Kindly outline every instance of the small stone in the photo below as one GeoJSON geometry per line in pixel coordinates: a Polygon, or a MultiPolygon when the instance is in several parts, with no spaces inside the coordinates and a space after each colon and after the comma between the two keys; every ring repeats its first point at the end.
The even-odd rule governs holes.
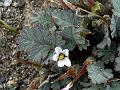
{"type": "Polygon", "coordinates": [[[17,7],[18,3],[16,2],[14,2],[13,5],[15,7],[17,7]]]}
{"type": "Polygon", "coordinates": [[[16,84],[15,80],[9,80],[7,83],[8,87],[9,86],[16,84]]]}
{"type": "Polygon", "coordinates": [[[12,1],[13,0],[5,0],[3,4],[6,8],[7,7],[11,5],[12,1]]]}
{"type": "Polygon", "coordinates": [[[13,6],[17,7],[21,7],[25,5],[25,1],[23,0],[16,0],[13,4],[13,6]]]}

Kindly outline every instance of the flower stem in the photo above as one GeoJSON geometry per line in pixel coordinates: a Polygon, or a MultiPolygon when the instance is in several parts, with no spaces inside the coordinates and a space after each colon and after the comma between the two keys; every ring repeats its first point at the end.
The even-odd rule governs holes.
{"type": "Polygon", "coordinates": [[[77,7],[77,10],[81,11],[80,10],[92,15],[96,16],[97,17],[101,18],[103,17],[99,15],[91,12],[79,7],[77,7]]]}
{"type": "Polygon", "coordinates": [[[2,20],[0,18],[0,25],[7,29],[11,32],[13,32],[17,34],[19,34],[19,32],[14,28],[9,25],[2,20]]]}
{"type": "Polygon", "coordinates": [[[91,12],[79,7],[74,5],[66,0],[62,0],[62,3],[66,5],[64,6],[67,6],[69,9],[74,10],[80,11],[80,10],[92,15],[96,16],[97,17],[102,18],[102,16],[96,14],[91,12]]]}
{"type": "Polygon", "coordinates": [[[72,82],[73,85],[81,76],[85,74],[87,65],[85,63],[82,68],[78,74],[72,82]]]}

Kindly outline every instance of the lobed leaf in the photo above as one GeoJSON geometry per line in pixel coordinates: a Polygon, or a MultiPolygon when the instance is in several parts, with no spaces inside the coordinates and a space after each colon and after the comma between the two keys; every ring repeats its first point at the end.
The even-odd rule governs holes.
{"type": "Polygon", "coordinates": [[[63,37],[66,41],[65,47],[69,48],[69,50],[73,50],[76,45],[78,45],[78,46],[80,50],[85,49],[87,49],[87,46],[89,46],[89,41],[85,39],[85,38],[80,35],[80,33],[82,30],[82,28],[76,28],[71,26],[69,27],[65,27],[62,32],[62,35],[63,37]]]}
{"type": "Polygon", "coordinates": [[[120,82],[119,81],[117,82],[112,82],[111,85],[107,85],[106,90],[119,90],[120,88],[120,82]]]}
{"type": "Polygon", "coordinates": [[[120,71],[120,57],[116,57],[115,60],[115,64],[116,62],[115,67],[115,71],[120,71]]]}
{"type": "Polygon", "coordinates": [[[59,10],[54,10],[54,12],[52,14],[53,19],[57,25],[61,28],[72,26],[76,26],[76,27],[80,25],[82,20],[83,19],[75,15],[72,11],[68,10],[63,10],[57,9],[59,10]]]}
{"type": "Polygon", "coordinates": [[[109,48],[111,44],[111,40],[110,40],[108,27],[107,25],[104,25],[103,29],[105,30],[103,30],[105,34],[103,41],[98,44],[97,43],[97,47],[102,49],[106,47],[104,46],[109,46],[109,48]]]}
{"type": "Polygon", "coordinates": [[[104,49],[100,49],[94,48],[93,51],[105,64],[109,64],[107,63],[112,62],[115,60],[115,56],[117,52],[117,48],[115,44],[116,43],[112,43],[110,47],[105,47],[104,49]]]}
{"type": "Polygon", "coordinates": [[[92,85],[92,86],[88,88],[84,88],[81,90],[106,90],[105,86],[101,85],[92,85]]]}
{"type": "Polygon", "coordinates": [[[35,13],[31,15],[33,16],[29,19],[31,19],[33,23],[37,23],[36,22],[43,25],[55,25],[53,23],[51,14],[47,11],[43,10],[45,11],[41,10],[38,12],[33,12],[35,13]]]}
{"type": "MultiPolygon", "coordinates": [[[[64,40],[62,40],[62,37],[56,33],[52,33],[48,30],[50,29],[42,25],[37,25],[39,26],[32,28],[34,27],[30,28],[25,28],[21,34],[22,34],[19,38],[18,40],[19,44],[21,50],[27,51],[27,52],[29,56],[27,57],[33,60],[39,61],[46,59],[47,59],[47,58],[51,52],[52,54],[53,52],[55,47],[59,46],[64,45],[65,41],[64,43],[64,40]]],[[[45,61],[41,61],[43,62],[45,61]]]]}
{"type": "Polygon", "coordinates": [[[119,18],[120,16],[120,0],[112,0],[112,2],[114,9],[113,10],[114,14],[118,16],[119,18]]]}
{"type": "MultiPolygon", "coordinates": [[[[104,69],[104,65],[101,64],[101,65],[97,63],[89,65],[88,65],[87,69],[88,73],[88,76],[91,80],[93,84],[96,84],[107,83],[108,80],[112,78],[113,78],[113,74],[106,69],[104,69]]],[[[101,63],[101,62],[100,61],[100,63],[101,63]]]]}

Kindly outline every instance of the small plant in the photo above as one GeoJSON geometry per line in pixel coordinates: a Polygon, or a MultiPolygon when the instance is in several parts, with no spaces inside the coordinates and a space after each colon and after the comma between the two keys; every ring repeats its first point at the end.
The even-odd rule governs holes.
{"type": "Polygon", "coordinates": [[[44,72],[47,78],[36,88],[39,90],[70,90],[68,89],[75,90],[119,90],[120,86],[120,81],[119,83],[120,78],[119,75],[120,69],[120,27],[119,23],[120,15],[120,1],[118,0],[61,0],[43,0],[44,4],[41,8],[40,11],[31,16],[31,26],[26,26],[19,35],[18,42],[20,50],[25,50],[28,54],[28,59],[32,60],[42,65],[40,71],[44,72]]]}

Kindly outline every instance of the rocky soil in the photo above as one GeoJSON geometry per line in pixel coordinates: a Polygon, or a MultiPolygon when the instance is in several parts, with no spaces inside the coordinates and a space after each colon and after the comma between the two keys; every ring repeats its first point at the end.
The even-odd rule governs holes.
{"type": "MultiPolygon", "coordinates": [[[[18,51],[18,45],[16,43],[16,38],[17,36],[13,33],[10,32],[6,29],[0,24],[0,90],[25,90],[29,85],[33,79],[39,75],[39,73],[35,68],[30,65],[23,64],[21,63],[17,63],[18,59],[25,60],[26,56],[27,56],[26,53],[18,51]]],[[[5,1],[12,1],[7,4],[7,7],[6,4],[4,2],[5,0],[2,0],[4,1],[0,1],[0,19],[1,19],[19,31],[21,31],[23,27],[24,27],[26,23],[25,21],[27,10],[29,11],[28,5],[27,5],[29,2],[29,6],[33,8],[31,9],[38,10],[41,4],[41,0],[7,0],[5,1]]]]}

